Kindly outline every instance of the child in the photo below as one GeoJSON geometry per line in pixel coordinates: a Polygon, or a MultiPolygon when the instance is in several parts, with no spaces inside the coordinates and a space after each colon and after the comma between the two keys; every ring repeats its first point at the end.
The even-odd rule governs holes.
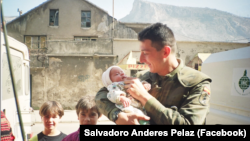
{"type": "MultiPolygon", "coordinates": [[[[99,118],[102,115],[97,108],[94,99],[95,97],[90,95],[86,95],[80,99],[75,107],[77,116],[78,116],[79,124],[82,125],[96,125],[99,118]]],[[[79,138],[80,132],[80,127],[78,130],[70,134],[63,139],[63,141],[80,141],[80,136],[79,138]]]]}
{"type": "MultiPolygon", "coordinates": [[[[125,92],[124,88],[124,84],[123,80],[128,76],[126,76],[121,68],[117,66],[111,66],[103,73],[102,77],[102,81],[105,87],[107,87],[107,88],[109,92],[107,95],[107,97],[111,102],[115,103],[116,107],[122,110],[123,112],[128,113],[132,112],[133,113],[145,114],[146,116],[146,112],[143,107],[141,103],[125,92]]],[[[145,81],[142,82],[142,83],[144,87],[147,91],[150,90],[151,86],[150,84],[145,81]]],[[[141,122],[139,123],[144,125],[150,123],[147,121],[138,121],[141,122]]]]}
{"type": "Polygon", "coordinates": [[[15,136],[13,135],[11,126],[7,118],[4,113],[4,112],[1,111],[1,141],[13,141],[15,140],[15,136]]]}
{"type": "Polygon", "coordinates": [[[66,134],[63,133],[57,129],[57,126],[61,118],[64,114],[64,111],[60,103],[59,103],[55,101],[46,101],[41,107],[39,111],[44,127],[44,130],[35,136],[30,139],[29,141],[61,141],[65,136],[66,138],[66,134]]]}

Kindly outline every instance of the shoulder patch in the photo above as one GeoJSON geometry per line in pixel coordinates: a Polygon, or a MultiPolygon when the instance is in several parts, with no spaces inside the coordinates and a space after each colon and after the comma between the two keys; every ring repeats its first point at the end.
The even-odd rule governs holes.
{"type": "Polygon", "coordinates": [[[207,93],[209,96],[210,94],[211,93],[209,89],[205,86],[204,88],[204,92],[208,92],[207,93]]]}
{"type": "Polygon", "coordinates": [[[193,69],[189,67],[187,67],[185,66],[177,75],[179,82],[185,87],[192,87],[205,80],[207,80],[211,82],[212,81],[210,77],[203,73],[193,69]]]}
{"type": "Polygon", "coordinates": [[[208,87],[204,86],[203,88],[203,92],[202,90],[201,94],[199,98],[199,102],[203,105],[205,106],[209,104],[210,96],[210,89],[208,87]]]}

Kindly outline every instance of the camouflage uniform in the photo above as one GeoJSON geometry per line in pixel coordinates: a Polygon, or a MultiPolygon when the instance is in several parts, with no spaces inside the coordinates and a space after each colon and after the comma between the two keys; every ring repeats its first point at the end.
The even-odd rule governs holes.
{"type": "MultiPolygon", "coordinates": [[[[210,95],[210,83],[212,80],[206,75],[200,72],[188,67],[184,65],[183,61],[179,60],[178,61],[180,64],[175,70],[165,76],[160,76],[157,74],[144,71],[140,72],[139,76],[141,80],[145,80],[151,84],[151,89],[149,92],[154,98],[149,99],[145,105],[145,109],[147,114],[150,118],[150,124],[171,124],[178,125],[201,124],[205,124],[206,115],[208,114],[210,105],[209,103],[210,95]]],[[[105,115],[111,120],[115,111],[119,110],[114,104],[110,102],[107,98],[107,94],[108,92],[106,88],[102,88],[97,94],[95,99],[97,105],[101,112],[105,115]]]]}

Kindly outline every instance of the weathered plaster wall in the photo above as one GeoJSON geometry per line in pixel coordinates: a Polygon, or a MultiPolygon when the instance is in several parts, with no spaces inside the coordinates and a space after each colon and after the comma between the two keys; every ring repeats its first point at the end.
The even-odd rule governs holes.
{"type": "MultiPolygon", "coordinates": [[[[32,11],[25,14],[21,16],[15,20],[7,24],[8,34],[21,42],[24,42],[24,35],[46,35],[48,40],[61,39],[65,40],[74,38],[74,36],[97,36],[100,38],[111,38],[113,29],[113,19],[108,13],[84,0],[52,0],[36,8],[32,11]],[[81,28],[81,11],[91,11],[91,28],[81,28]],[[59,26],[49,26],[49,19],[50,9],[59,9],[59,26]]],[[[137,33],[133,30],[120,23],[115,20],[115,37],[124,38],[137,38],[137,33]]]]}
{"type": "Polygon", "coordinates": [[[140,51],[140,42],[136,39],[114,39],[113,49],[113,53],[114,55],[118,55],[118,61],[119,61],[125,57],[130,51],[140,51]]]}
{"type": "MultiPolygon", "coordinates": [[[[236,43],[216,42],[196,42],[182,41],[178,41],[177,44],[177,51],[176,55],[177,57],[182,59],[185,63],[187,63],[193,59],[197,53],[213,53],[230,50],[234,49],[239,48],[250,46],[250,43],[236,43]]],[[[118,55],[118,61],[119,61],[125,57],[130,51],[140,51],[140,43],[138,40],[134,39],[127,39],[129,40],[123,39],[115,39],[114,42],[114,55],[118,55]]]]}
{"type": "Polygon", "coordinates": [[[48,57],[51,56],[72,56],[70,57],[79,56],[84,56],[103,55],[112,55],[112,42],[111,40],[103,39],[99,39],[96,41],[48,41],[46,42],[47,46],[47,50],[46,53],[34,52],[30,54],[30,64],[31,68],[34,67],[49,67],[48,57]]]}
{"type": "Polygon", "coordinates": [[[30,68],[30,73],[32,76],[32,89],[31,87],[32,91],[31,90],[32,97],[32,105],[33,109],[39,109],[39,108],[45,101],[44,102],[45,88],[45,68],[32,68],[31,70],[30,68]]]}
{"type": "Polygon", "coordinates": [[[31,69],[33,67],[43,67],[46,65],[43,63],[47,63],[45,61],[48,61],[44,59],[46,59],[46,57],[44,58],[39,57],[41,56],[35,55],[30,55],[30,65],[31,69]]]}
{"type": "Polygon", "coordinates": [[[47,45],[48,49],[47,54],[62,54],[66,53],[75,54],[91,54],[89,55],[98,54],[112,54],[112,41],[110,40],[103,39],[99,39],[95,41],[47,41],[47,45]]]}
{"type": "Polygon", "coordinates": [[[78,102],[79,98],[87,94],[95,95],[99,89],[103,86],[101,79],[102,73],[110,66],[116,63],[117,59],[116,57],[83,57],[85,56],[80,57],[76,57],[68,56],[70,57],[63,56],[65,57],[49,57],[49,67],[40,69],[33,68],[31,69],[32,79],[32,102],[33,100],[32,106],[36,109],[42,105],[42,103],[48,100],[55,100],[61,103],[65,109],[73,109],[77,102],[78,102]]]}

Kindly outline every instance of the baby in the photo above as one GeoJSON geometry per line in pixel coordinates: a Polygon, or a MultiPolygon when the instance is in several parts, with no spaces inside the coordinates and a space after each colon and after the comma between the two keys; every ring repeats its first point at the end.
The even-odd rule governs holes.
{"type": "MultiPolygon", "coordinates": [[[[122,110],[123,112],[128,113],[132,113],[145,114],[146,116],[146,110],[145,112],[144,108],[140,102],[125,92],[124,87],[124,79],[128,76],[126,76],[121,68],[117,66],[111,66],[103,73],[102,77],[102,81],[104,85],[108,90],[107,98],[112,102],[115,103],[116,107],[122,110]]],[[[151,85],[145,81],[142,82],[142,83],[145,89],[148,91],[151,89],[151,85]]],[[[149,124],[149,121],[140,120],[139,123],[143,125],[149,124]]]]}

